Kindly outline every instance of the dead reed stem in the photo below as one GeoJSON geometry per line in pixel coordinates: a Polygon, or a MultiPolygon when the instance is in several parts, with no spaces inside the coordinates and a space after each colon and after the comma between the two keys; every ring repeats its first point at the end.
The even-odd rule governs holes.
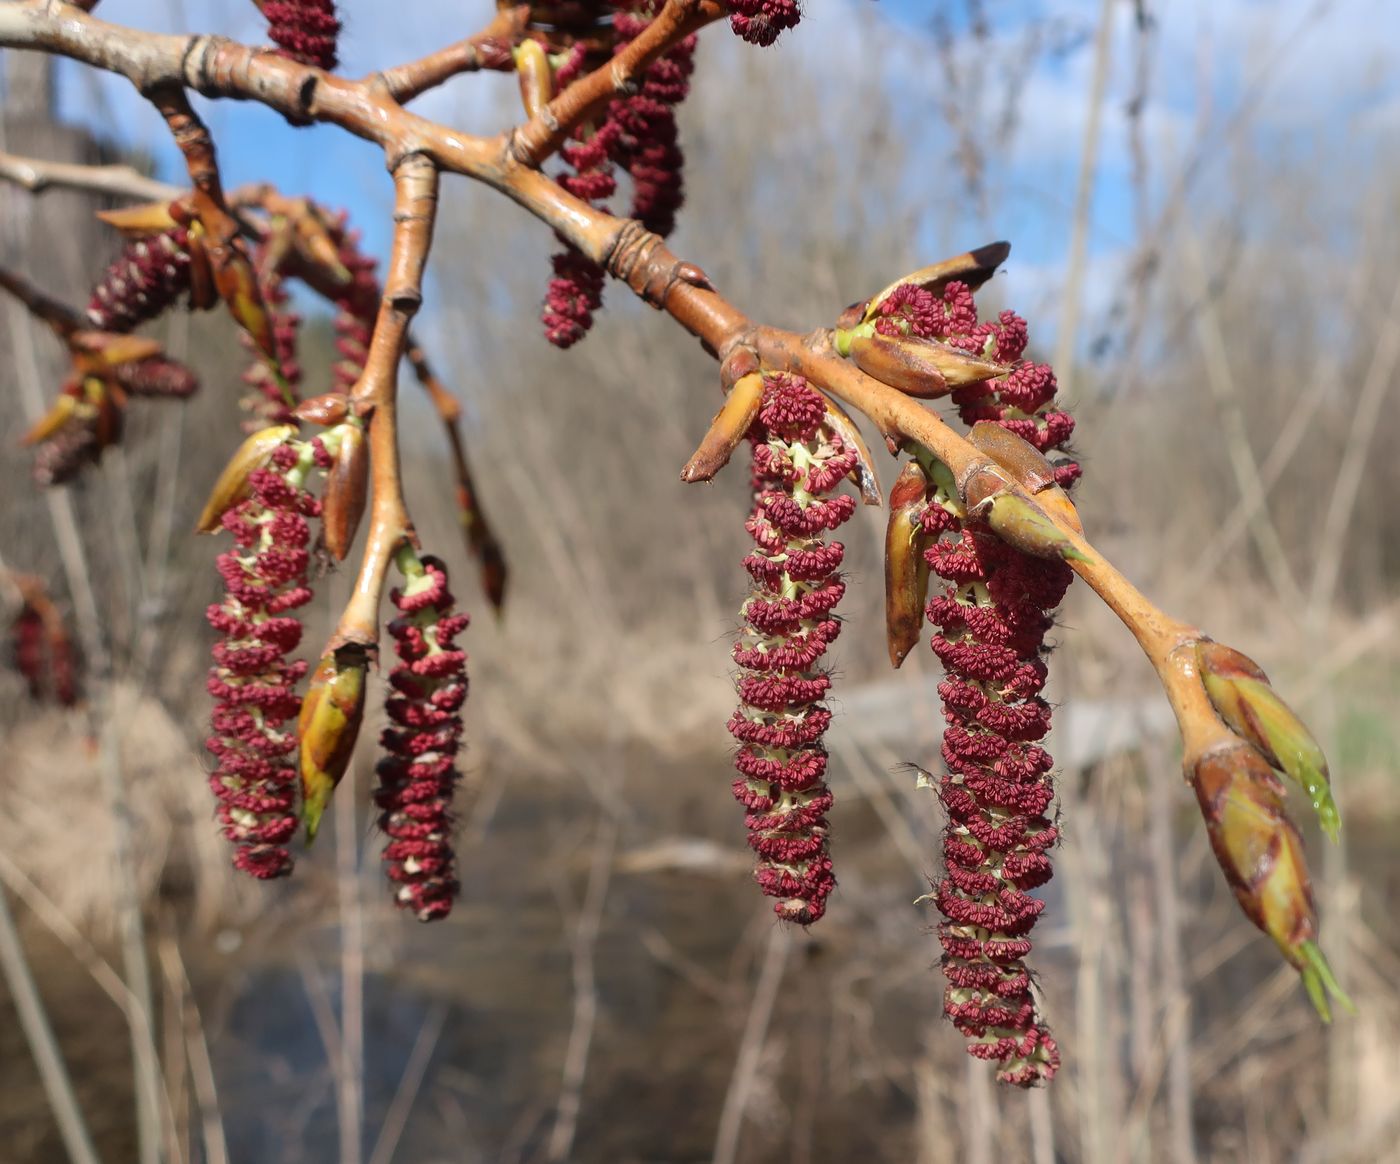
{"type": "MultiPolygon", "coordinates": [[[[91,580],[81,532],[69,488],[57,487],[45,491],[46,504],[77,618],[80,641],[88,663],[90,678],[89,712],[99,743],[99,772],[112,826],[113,896],[122,950],[124,979],[135,1000],[128,1014],[136,1099],[136,1120],[139,1164],[160,1164],[161,1151],[159,1062],[152,1031],[152,993],[142,911],[134,874],[132,826],[127,787],[120,754],[120,739],[112,705],[112,665],[91,580]]],[[[23,310],[11,301],[6,308],[23,407],[31,423],[43,414],[41,379],[33,335],[22,318],[23,310]]]]}
{"type": "Polygon", "coordinates": [[[61,1137],[72,1164],[100,1164],[60,1048],[54,1035],[41,997],[36,986],[4,892],[0,889],[0,963],[22,1028],[32,1053],[61,1137]]]}
{"type": "Polygon", "coordinates": [[[596,1026],[599,1002],[595,969],[596,949],[606,904],[618,834],[618,825],[610,815],[603,815],[595,837],[588,881],[572,944],[574,1006],[570,1032],[565,1054],[560,1093],[554,1122],[547,1148],[547,1158],[553,1162],[568,1161],[572,1156],[591,1044],[596,1026]]]}

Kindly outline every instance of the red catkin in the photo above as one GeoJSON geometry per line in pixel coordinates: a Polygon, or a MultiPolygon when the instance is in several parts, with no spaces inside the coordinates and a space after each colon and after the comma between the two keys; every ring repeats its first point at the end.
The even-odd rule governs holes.
{"type": "Polygon", "coordinates": [[[224,834],[236,847],[234,867],[262,880],[290,874],[293,860],[285,847],[297,828],[296,722],[301,702],[296,689],[307,664],[288,658],[300,642],[303,624],[291,613],[312,598],[307,581],[309,531],[307,519],[318,514],[320,505],[300,484],[305,470],[297,443],[287,442],[275,451],[268,466],[250,473],[251,496],[225,513],[221,525],[233,536],[235,547],[219,556],[217,565],[226,587],[223,601],[208,608],[207,619],[219,634],[207,685],[215,701],[208,747],[218,762],[210,781],[224,834]]]}
{"type": "Polygon", "coordinates": [[[347,215],[342,212],[330,230],[338,248],[338,259],[352,277],[337,292],[334,299],[336,312],[333,324],[338,359],[333,368],[335,389],[349,395],[362,374],[380,303],[381,291],[376,274],[376,260],[360,251],[359,232],[347,228],[347,215]]]}
{"type": "Polygon", "coordinates": [[[266,0],[262,7],[263,15],[268,20],[268,36],[278,47],[279,54],[293,60],[329,71],[337,65],[337,40],[341,26],[333,0],[266,0]]]}
{"type": "Polygon", "coordinates": [[[855,456],[825,424],[826,401],[800,377],[768,373],[758,419],[752,429],[755,502],[747,527],[757,546],[744,562],[753,586],[742,610],[745,626],[732,654],[740,669],[737,686],[741,702],[727,725],[739,745],[733,793],[745,808],[750,845],[757,857],[756,879],[781,918],[807,925],[821,918],[835,881],[827,840],[831,794],[824,780],[827,754],[821,740],[832,715],[820,702],[830,690],[830,673],[820,663],[841,625],[831,616],[845,589],[838,575],[844,547],[819,540],[822,533],[839,525],[853,513],[855,500],[846,494],[823,497],[855,466],[855,456]]]}
{"type": "Polygon", "coordinates": [[[375,801],[380,810],[379,826],[389,839],[383,852],[386,874],[395,887],[394,904],[412,911],[421,922],[447,917],[459,888],[452,844],[452,799],[459,776],[455,762],[462,730],[461,708],[467,694],[466,657],[453,640],[468,626],[468,616],[456,612],[443,563],[431,556],[422,558],[422,572],[391,596],[400,613],[388,626],[399,660],[388,678],[393,692],[385,705],[391,725],[380,735],[385,754],[377,764],[375,801]]]}
{"type": "Polygon", "coordinates": [[[162,314],[190,287],[191,265],[188,234],[184,227],[175,227],[163,233],[129,242],[118,257],[101,276],[93,289],[87,311],[88,318],[97,329],[113,332],[128,332],[162,314]]]}
{"type": "MultiPolygon", "coordinates": [[[[939,928],[946,979],[944,1013],[968,1040],[969,1054],[995,1062],[999,1081],[1026,1087],[1052,1078],[1059,1065],[1059,1051],[1036,1006],[1024,960],[1031,950],[1030,934],[1044,903],[1030,893],[1053,875],[1048,851],[1059,838],[1050,814],[1054,795],[1051,755],[1038,745],[1050,728],[1051,710],[1040,694],[1046,678],[1045,637],[1072,574],[1064,563],[1023,555],[974,522],[962,520],[935,493],[919,521],[933,540],[924,557],[937,580],[926,613],[936,632],[931,644],[946,672],[939,689],[947,725],[941,746],[945,767],[937,791],[949,817],[944,839],[944,873],[933,884],[933,897],[945,919],[939,928]]],[[[1074,423],[1053,405],[1055,382],[1050,368],[1022,360],[1028,336],[1024,319],[1004,311],[995,322],[978,323],[971,291],[955,281],[938,297],[921,288],[901,287],[883,303],[877,329],[887,334],[915,334],[1012,366],[1008,375],[953,393],[964,421],[991,420],[1017,432],[1049,454],[1061,451],[1074,423]]],[[[1062,458],[1055,475],[1066,486],[1078,477],[1078,465],[1062,458]]]]}
{"type": "Polygon", "coordinates": [[[764,47],[773,44],[781,33],[797,25],[801,18],[799,0],[729,0],[731,30],[747,42],[764,47]]]}

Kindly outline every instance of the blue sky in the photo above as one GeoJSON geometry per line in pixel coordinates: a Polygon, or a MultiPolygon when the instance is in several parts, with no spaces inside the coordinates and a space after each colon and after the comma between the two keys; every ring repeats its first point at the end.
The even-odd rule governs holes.
{"type": "MultiPolygon", "coordinates": [[[[1400,37],[1375,35],[1377,4],[1364,0],[1154,0],[1150,7],[1158,18],[1151,99],[1142,123],[1153,161],[1148,200],[1158,206],[1197,139],[1215,140],[1243,100],[1252,101],[1251,148],[1303,156],[1343,144],[1359,167],[1400,138],[1400,37]]],[[[967,37],[962,0],[944,6],[954,29],[950,57],[968,69],[980,62],[996,88],[1019,68],[1023,94],[1018,130],[989,160],[987,214],[972,214],[958,228],[1015,241],[1016,276],[1049,301],[1066,253],[1093,59],[1092,33],[1100,0],[984,0],[992,44],[981,51],[967,37]],[[1050,28],[1054,51],[1041,52],[1027,71],[1019,53],[1035,27],[1050,28]]],[[[948,184],[948,131],[935,110],[944,90],[925,0],[808,0],[805,22],[769,53],[774,68],[821,68],[836,79],[852,68],[879,68],[907,111],[909,132],[927,135],[928,176],[914,175],[946,198],[948,184]],[[882,60],[853,59],[848,38],[851,21],[885,21],[882,60]]],[[[218,140],[227,184],[268,177],[285,189],[349,208],[373,251],[382,254],[387,240],[388,180],[372,147],[328,126],[294,130],[259,106],[213,101],[203,106],[218,140]]],[[[1130,3],[1115,4],[1112,62],[1089,247],[1091,261],[1109,268],[1122,260],[1133,235],[1133,204],[1125,108],[1133,84],[1134,48],[1130,3]]],[[[375,3],[343,4],[342,69],[351,75],[419,55],[471,25],[470,0],[415,0],[411,8],[375,3]]],[[[64,66],[64,112],[155,154],[166,177],[179,181],[179,167],[161,125],[125,83],[64,66]]],[[[248,0],[104,0],[102,17],[160,31],[216,31],[254,42],[261,38],[260,18],[248,0]]],[[[467,130],[498,129],[503,79],[467,77],[423,98],[414,108],[467,130]]],[[[700,72],[732,70],[735,51],[757,51],[727,44],[701,47],[700,72]]],[[[1207,201],[1224,176],[1212,161],[1197,176],[1193,196],[1207,201]]]]}

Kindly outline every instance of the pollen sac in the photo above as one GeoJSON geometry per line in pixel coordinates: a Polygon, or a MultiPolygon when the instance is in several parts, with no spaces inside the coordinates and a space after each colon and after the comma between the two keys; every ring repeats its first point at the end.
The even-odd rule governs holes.
{"type": "Polygon", "coordinates": [[[750,845],[757,857],[756,879],[781,918],[807,925],[821,918],[835,881],[829,850],[827,813],[833,801],[824,778],[828,756],[821,740],[832,716],[823,703],[832,683],[823,659],[840,628],[833,610],[845,591],[839,572],[845,549],[823,537],[849,519],[857,503],[852,496],[833,492],[857,464],[857,456],[826,424],[825,399],[801,377],[765,373],[760,411],[752,427],[754,506],[747,527],[757,546],[744,562],[753,587],[741,610],[745,628],[734,648],[740,703],[727,726],[739,744],[733,793],[745,808],[750,845]]]}

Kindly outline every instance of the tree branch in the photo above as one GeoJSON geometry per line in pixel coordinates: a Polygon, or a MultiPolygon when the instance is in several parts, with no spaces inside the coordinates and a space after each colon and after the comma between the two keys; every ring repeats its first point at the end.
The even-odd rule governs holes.
{"type": "Polygon", "coordinates": [[[564,144],[573,129],[616,97],[635,91],[638,76],[653,62],[686,37],[727,13],[723,5],[712,0],[669,0],[650,24],[607,64],[569,86],[524,125],[510,132],[510,154],[517,163],[535,169],[564,144]]]}
{"type": "Polygon", "coordinates": [[[403,499],[397,433],[397,370],[407,342],[409,325],[421,303],[423,274],[431,244],[439,186],[439,172],[429,159],[417,153],[404,156],[395,169],[395,232],[378,316],[363,373],[351,394],[354,404],[369,411],[369,440],[372,462],[372,496],[368,541],[354,589],[327,650],[355,642],[374,649],[378,640],[378,613],[388,569],[396,551],[406,543],[417,539],[403,499]]]}
{"type": "Polygon", "coordinates": [[[23,157],[0,151],[0,178],[37,194],[53,187],[81,190],[144,201],[173,201],[185,192],[182,188],[163,183],[144,175],[128,165],[89,165],[59,162],[23,157]]]}
{"type": "MultiPolygon", "coordinates": [[[[872,419],[895,452],[906,440],[925,446],[958,476],[984,462],[985,456],[922,404],[860,372],[835,354],[825,331],[806,337],[756,325],[715,291],[699,269],[682,261],[641,225],[590,207],[534,168],[563,142],[572,126],[628,87],[633,77],[678,40],[725,13],[718,0],[670,0],[651,26],[608,64],[579,80],[523,126],[491,139],[462,134],[404,110],[393,93],[413,91],[407,80],[443,67],[419,62],[391,79],[348,80],[222,38],[157,36],[102,22],[59,0],[15,0],[0,6],[0,46],[46,49],[126,76],[145,93],[165,83],[191,87],[206,95],[259,101],[293,119],[330,122],[385,148],[398,191],[394,252],[370,359],[355,396],[374,406],[371,428],[375,484],[370,543],[354,596],[333,642],[376,642],[378,604],[392,551],[412,536],[398,480],[394,408],[396,370],[411,317],[418,305],[439,169],[467,175],[504,193],[701,340],[720,359],[739,344],[749,344],[768,366],[802,374],[872,419]]],[[[1163,615],[1059,515],[1053,517],[1073,546],[1088,559],[1072,565],[1136,636],[1165,686],[1191,752],[1213,744],[1220,723],[1206,701],[1189,647],[1201,637],[1196,629],[1163,615]]]]}
{"type": "Polygon", "coordinates": [[[398,103],[405,104],[427,91],[462,73],[484,69],[508,70],[513,68],[512,49],[523,34],[529,18],[529,5],[520,4],[498,11],[495,17],[481,32],[436,51],[418,60],[384,70],[365,79],[368,85],[378,84],[398,103]]]}

